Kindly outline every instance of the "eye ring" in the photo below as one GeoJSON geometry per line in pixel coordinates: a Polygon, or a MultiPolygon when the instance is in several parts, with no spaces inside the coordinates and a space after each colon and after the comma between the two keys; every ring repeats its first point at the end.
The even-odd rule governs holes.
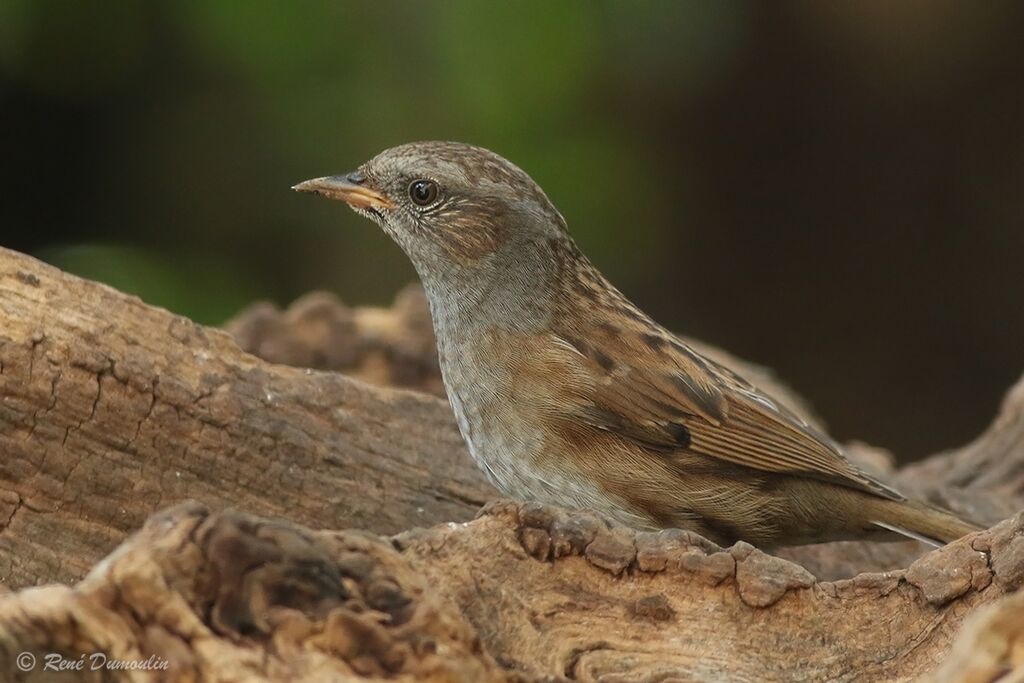
{"type": "Polygon", "coordinates": [[[419,179],[412,182],[409,186],[409,196],[413,203],[419,206],[424,207],[429,205],[436,201],[439,191],[437,184],[433,181],[426,179],[419,179]]]}

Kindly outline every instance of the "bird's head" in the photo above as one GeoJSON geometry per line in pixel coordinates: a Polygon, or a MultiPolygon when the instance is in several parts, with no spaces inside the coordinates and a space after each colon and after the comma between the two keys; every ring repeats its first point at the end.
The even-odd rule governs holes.
{"type": "Polygon", "coordinates": [[[535,182],[514,164],[486,149],[455,142],[417,142],[385,150],[350,173],[317,178],[297,184],[293,189],[343,201],[357,212],[374,220],[403,248],[422,276],[432,272],[475,269],[516,254],[523,246],[565,236],[564,220],[535,182]]]}

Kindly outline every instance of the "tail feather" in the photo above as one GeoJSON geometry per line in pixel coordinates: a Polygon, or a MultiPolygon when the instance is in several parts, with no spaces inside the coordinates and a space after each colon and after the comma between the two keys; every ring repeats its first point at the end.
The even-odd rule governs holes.
{"type": "Polygon", "coordinates": [[[876,521],[871,523],[876,526],[896,533],[909,538],[914,539],[934,547],[941,547],[945,544],[937,539],[923,535],[906,528],[883,522],[876,521]]]}
{"type": "Polygon", "coordinates": [[[869,521],[876,526],[938,547],[983,528],[966,521],[943,509],[916,501],[898,501],[875,499],[871,504],[868,517],[869,521]]]}

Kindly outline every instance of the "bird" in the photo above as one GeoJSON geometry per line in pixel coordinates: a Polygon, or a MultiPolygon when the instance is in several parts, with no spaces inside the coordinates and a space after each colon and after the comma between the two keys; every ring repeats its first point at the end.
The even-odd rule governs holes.
{"type": "Polygon", "coordinates": [[[386,149],[351,172],[303,181],[292,189],[340,201],[378,224],[410,258],[428,298],[445,390],[471,456],[499,491],[514,499],[595,511],[636,530],[688,529],[724,547],[741,540],[762,548],[856,539],[888,541],[908,537],[938,546],[980,529],[946,510],[908,497],[850,463],[833,440],[734,371],[706,357],[648,316],[609,282],[576,245],[561,214],[529,174],[492,151],[464,143],[427,140],[386,149]]]}

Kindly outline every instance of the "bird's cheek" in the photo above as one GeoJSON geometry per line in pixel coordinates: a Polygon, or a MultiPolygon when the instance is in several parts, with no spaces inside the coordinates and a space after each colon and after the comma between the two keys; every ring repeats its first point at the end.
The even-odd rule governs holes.
{"type": "Polygon", "coordinates": [[[450,259],[462,265],[469,265],[492,254],[500,248],[504,241],[504,234],[500,226],[491,221],[476,219],[477,220],[455,219],[446,222],[435,231],[435,238],[450,259]]]}

